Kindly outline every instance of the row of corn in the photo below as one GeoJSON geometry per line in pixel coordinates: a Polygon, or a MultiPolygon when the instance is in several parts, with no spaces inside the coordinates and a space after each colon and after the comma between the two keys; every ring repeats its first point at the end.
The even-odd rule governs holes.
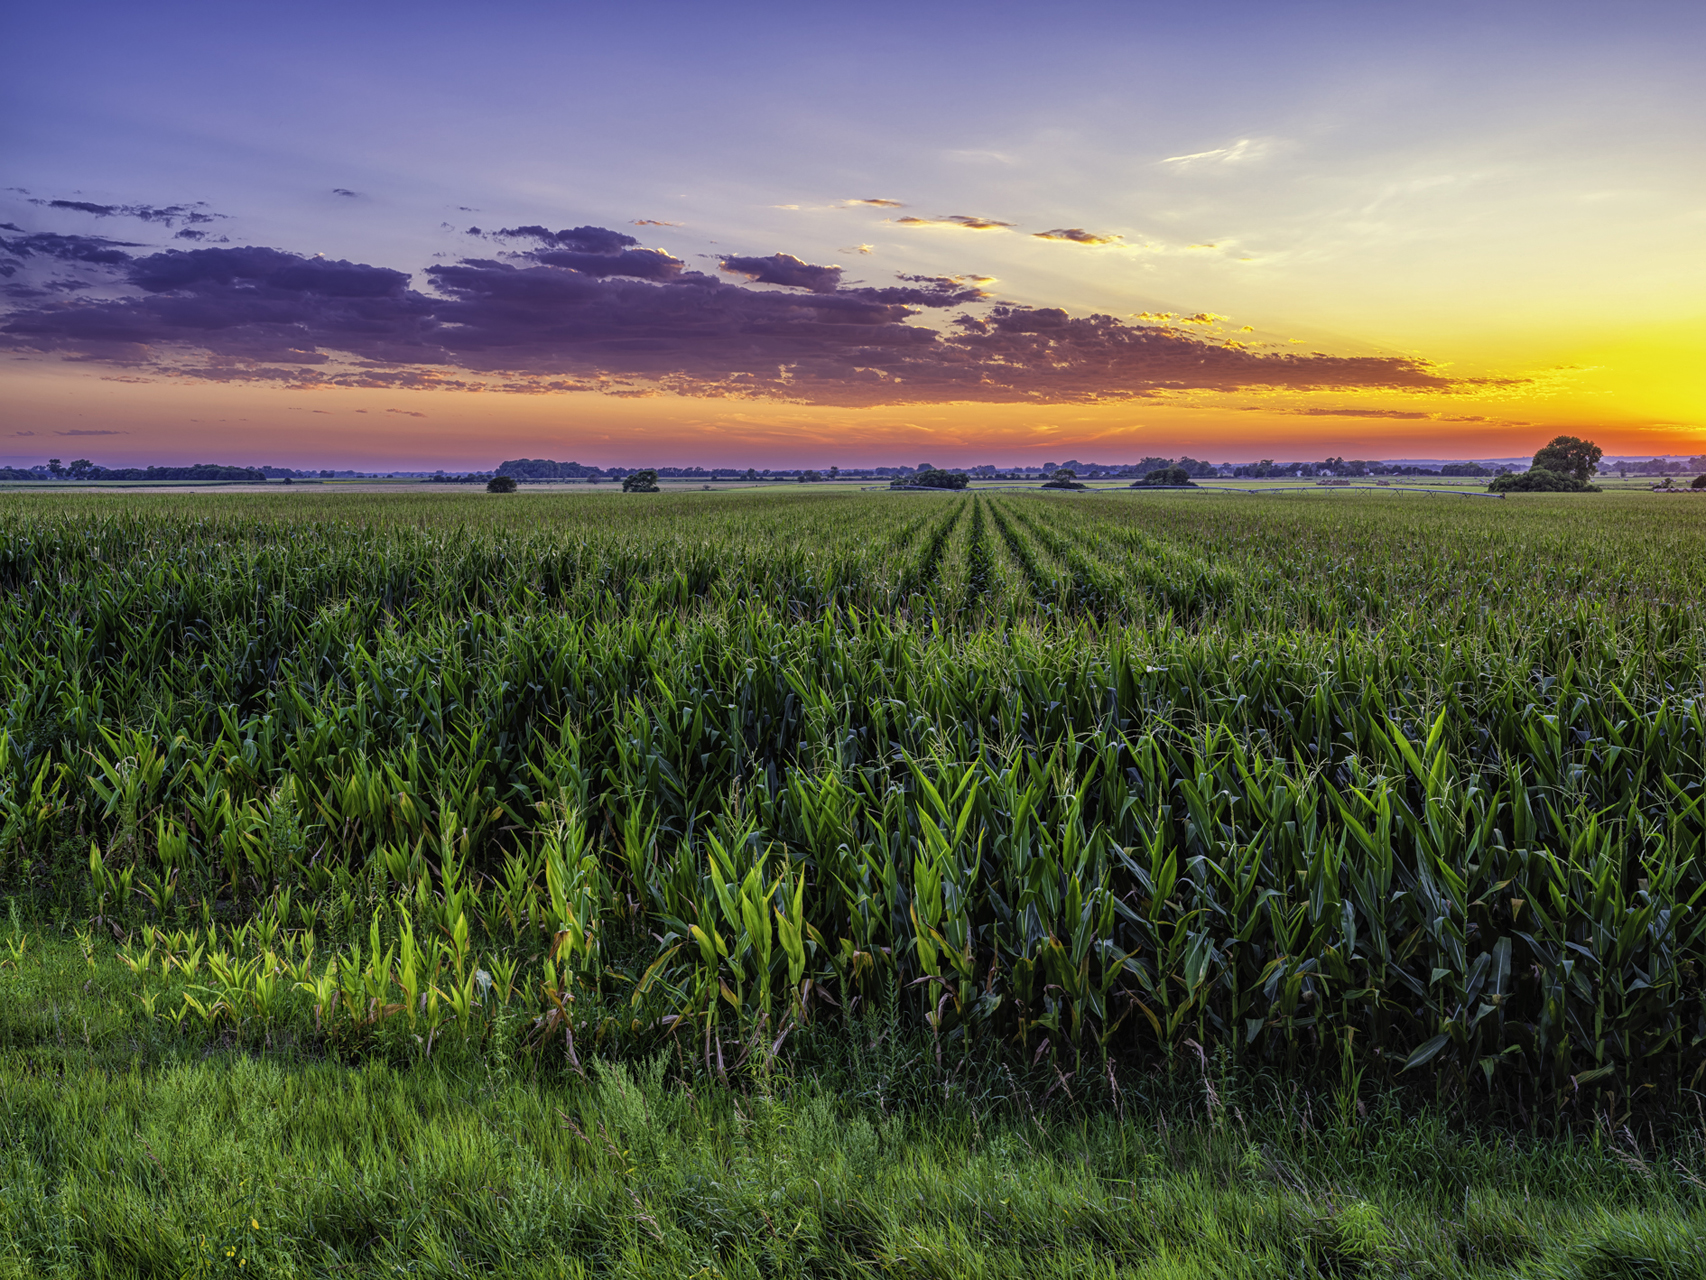
{"type": "Polygon", "coordinates": [[[525,532],[370,514],[315,521],[106,514],[1,516],[0,878],[5,892],[76,907],[125,935],[155,1012],[188,1026],[260,1031],[291,1020],[324,1036],[484,1034],[510,1013],[571,1055],[578,1037],[670,1037],[716,1066],[725,1051],[894,1004],[948,1055],[1004,1043],[1028,1058],[1149,1060],[1199,1045],[1291,1072],[1347,1062],[1533,1098],[1695,1083],[1706,1060],[1701,642],[1693,560],[1668,560],[1648,529],[1585,536],[1563,516],[1501,529],[1482,511],[1454,530],[1386,508],[1355,530],[1298,510],[1141,508],[1020,497],[883,497],[654,508],[652,529],[612,496],[613,526],[525,532]]]}

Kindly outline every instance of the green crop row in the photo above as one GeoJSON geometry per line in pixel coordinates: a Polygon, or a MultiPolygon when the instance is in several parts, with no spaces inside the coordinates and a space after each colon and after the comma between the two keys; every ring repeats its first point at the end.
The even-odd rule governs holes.
{"type": "Polygon", "coordinates": [[[1586,516],[1562,498],[1441,510],[1407,499],[747,494],[643,500],[607,495],[358,499],[313,495],[292,506],[27,500],[0,510],[0,883],[8,894],[124,935],[129,961],[159,975],[157,1016],[243,1034],[293,1020],[327,1038],[488,1033],[501,1011],[524,1010],[541,1044],[672,1041],[718,1072],[727,1054],[890,1005],[928,1032],[943,1063],[980,1045],[1083,1066],[1208,1052],[1283,1072],[1421,1079],[1538,1109],[1696,1086],[1706,1063],[1706,756],[1697,542],[1632,499],[1586,516]]]}

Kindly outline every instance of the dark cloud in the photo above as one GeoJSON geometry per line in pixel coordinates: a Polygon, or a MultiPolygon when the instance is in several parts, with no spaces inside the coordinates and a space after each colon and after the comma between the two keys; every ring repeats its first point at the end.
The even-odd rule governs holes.
{"type": "Polygon", "coordinates": [[[536,393],[594,390],[623,397],[673,392],[845,405],[956,401],[1051,403],[1103,401],[1193,390],[1370,388],[1445,391],[1461,387],[1418,359],[1258,352],[1205,335],[1050,308],[996,305],[982,316],[962,312],[944,331],[911,321],[924,309],[976,304],[986,295],[964,276],[908,277],[891,287],[841,286],[837,270],[786,256],[723,260],[730,271],[793,286],[788,291],[756,289],[697,271],[606,229],[586,227],[560,232],[515,227],[499,234],[540,246],[502,260],[468,260],[426,268],[421,289],[402,271],[257,247],[173,250],[105,264],[113,285],[129,287],[126,297],[30,299],[0,318],[0,346],[126,366],[136,373],[305,387],[463,388],[536,393]],[[634,257],[669,266],[642,275],[634,257]]]}
{"type": "Polygon", "coordinates": [[[146,363],[161,346],[204,351],[221,361],[283,360],[298,364],[325,364],[328,350],[362,354],[371,360],[421,359],[422,343],[411,332],[411,318],[430,314],[430,300],[407,290],[408,274],[384,268],[300,256],[266,248],[172,250],[129,261],[120,276],[144,296],[43,306],[6,317],[0,329],[11,345],[63,351],[127,364],[146,363]]]}
{"type": "Polygon", "coordinates": [[[776,253],[766,257],[725,256],[721,260],[721,268],[724,272],[746,276],[754,282],[799,288],[822,293],[832,293],[840,286],[842,267],[813,265],[789,254],[776,253]]]}
{"type": "Polygon", "coordinates": [[[352,190],[340,187],[332,189],[332,193],[341,197],[352,198],[358,198],[358,193],[352,190]]]}
{"type": "Polygon", "coordinates": [[[1119,235],[1104,235],[1090,232],[1082,228],[1058,228],[1052,230],[1033,234],[1033,238],[1055,241],[1064,241],[1086,246],[1099,246],[1117,243],[1124,239],[1119,235]]]}
{"type": "Polygon", "coordinates": [[[122,211],[116,206],[105,206],[87,202],[60,200],[45,201],[32,199],[31,203],[42,204],[52,208],[71,210],[89,213],[96,216],[114,216],[122,211]]]}
{"type": "Polygon", "coordinates": [[[684,262],[660,250],[646,249],[633,249],[611,254],[603,254],[545,249],[518,256],[543,265],[565,268],[596,277],[623,276],[665,282],[677,278],[686,266],[684,262]]]}
{"type": "Polygon", "coordinates": [[[908,283],[910,287],[860,287],[847,289],[843,292],[881,302],[914,307],[942,307],[968,304],[985,300],[990,296],[978,286],[980,282],[987,282],[987,278],[970,279],[957,276],[929,276],[897,273],[897,278],[908,283]]]}
{"type": "Polygon", "coordinates": [[[542,226],[530,225],[500,230],[491,234],[500,239],[524,239],[537,240],[550,247],[562,250],[590,254],[615,254],[626,248],[639,245],[639,240],[635,237],[601,227],[585,226],[552,233],[542,226]]]}
{"type": "Polygon", "coordinates": [[[91,429],[68,429],[53,432],[56,436],[67,437],[94,437],[123,435],[129,433],[119,430],[91,429]]]}
{"type": "Polygon", "coordinates": [[[332,298],[371,298],[400,295],[409,281],[409,274],[389,269],[320,258],[307,258],[273,249],[251,247],[230,249],[169,250],[136,260],[128,273],[129,282],[150,293],[174,292],[209,293],[236,284],[272,293],[317,295],[332,298]]]}
{"type": "Polygon", "coordinates": [[[686,264],[663,250],[634,248],[640,243],[635,237],[604,228],[587,226],[553,232],[543,226],[529,225],[486,232],[474,225],[467,229],[466,235],[503,241],[516,240],[534,241],[544,246],[507,255],[518,260],[570,270],[593,277],[629,277],[665,283],[678,278],[686,264]]]}
{"type": "Polygon", "coordinates": [[[675,227],[681,227],[681,223],[651,219],[638,219],[632,221],[631,225],[642,226],[675,227]]]}
{"type": "Polygon", "coordinates": [[[143,204],[117,204],[111,205],[61,199],[47,200],[33,198],[30,203],[50,209],[81,212],[98,217],[127,216],[148,222],[158,222],[170,227],[180,222],[193,225],[209,223],[226,216],[208,211],[204,202],[159,207],[143,204]]]}
{"type": "MultiPolygon", "coordinates": [[[[21,264],[21,259],[37,256],[110,267],[118,266],[131,260],[125,249],[143,247],[131,242],[124,242],[98,237],[39,232],[21,234],[11,239],[0,238],[0,252],[9,256],[0,260],[0,276],[11,276],[21,264]]],[[[5,224],[6,230],[17,231],[11,224],[5,224]]]]}

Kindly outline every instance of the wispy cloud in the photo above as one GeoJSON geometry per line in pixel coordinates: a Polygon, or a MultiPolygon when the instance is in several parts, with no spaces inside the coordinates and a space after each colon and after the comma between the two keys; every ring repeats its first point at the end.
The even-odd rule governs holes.
{"type": "Polygon", "coordinates": [[[29,203],[52,210],[86,213],[98,218],[122,216],[131,217],[147,222],[157,222],[169,227],[182,223],[194,225],[209,223],[227,216],[209,211],[205,202],[164,206],[154,206],[146,204],[105,204],[76,200],[31,198],[29,203]]]}
{"type": "Polygon", "coordinates": [[[631,225],[642,226],[671,227],[681,227],[683,224],[675,222],[652,219],[636,219],[631,222],[631,225]]]}
{"type": "Polygon", "coordinates": [[[906,206],[902,202],[884,198],[862,198],[858,199],[850,199],[845,202],[849,206],[870,206],[886,208],[901,208],[906,206]]]}
{"type": "Polygon", "coordinates": [[[1116,234],[1105,235],[1090,232],[1082,228],[1059,228],[1043,232],[1033,233],[1033,238],[1055,241],[1063,241],[1085,246],[1101,246],[1120,243],[1124,237],[1116,234]]]}
{"type": "Polygon", "coordinates": [[[1262,144],[1250,139],[1242,139],[1230,146],[1194,153],[1164,158],[1161,163],[1185,166],[1207,164],[1228,164],[1256,158],[1264,149],[1262,144]]]}
{"type": "MultiPolygon", "coordinates": [[[[1133,318],[1154,324],[1173,324],[1195,326],[1210,326],[1230,318],[1216,313],[1201,312],[1190,315],[1170,312],[1157,313],[1145,311],[1133,314],[1133,318]]],[[[1241,331],[1247,332],[1252,331],[1250,326],[1245,326],[1241,331]]]]}
{"type": "Polygon", "coordinates": [[[855,246],[845,247],[839,250],[839,252],[851,254],[868,255],[874,252],[875,246],[868,244],[860,244],[855,246]]]}
{"type": "Polygon", "coordinates": [[[894,220],[895,225],[913,227],[946,227],[981,231],[1010,229],[1017,224],[982,217],[966,215],[951,215],[932,219],[909,216],[894,220]]]}
{"type": "Polygon", "coordinates": [[[1533,425],[1527,422],[1477,415],[1458,415],[1426,411],[1368,407],[1272,406],[1242,406],[1239,411],[1299,416],[1384,420],[1402,420],[1474,423],[1503,427],[1533,425]]]}

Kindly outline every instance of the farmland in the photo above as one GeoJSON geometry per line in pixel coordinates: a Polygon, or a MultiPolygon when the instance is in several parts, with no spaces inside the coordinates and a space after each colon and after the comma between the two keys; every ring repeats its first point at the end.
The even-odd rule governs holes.
{"type": "MultiPolygon", "coordinates": [[[[756,1097],[835,1146],[833,1108],[883,1091],[875,1112],[972,1116],[991,1109],[1047,1162],[1139,1162],[1172,1149],[1121,1138],[1127,1108],[1180,1107],[1200,1166],[1267,1186],[1275,1160],[1311,1161],[1305,1131],[1331,1133],[1340,1170],[1401,1163],[1388,1130],[1404,1107],[1557,1142],[1531,1157],[1587,1203],[1645,1205],[1657,1216],[1582,1229],[1690,1258],[1702,1215],[1698,1166],[1706,1127],[1695,1115],[1706,1054],[1706,617],[1706,509],[1637,493],[1466,501],[1395,495],[731,493],[8,494],[0,503],[0,889],[12,911],[4,1063],[13,1144],[61,1125],[35,1074],[150,1059],[161,1072],[98,1088],[185,1097],[228,1087],[183,1064],[201,1050],[310,1059],[330,1090],[450,1087],[460,1062],[499,1074],[479,1103],[532,1151],[552,1097],[585,1140],[578,1159],[613,1188],[661,1143],[737,1142],[741,1160],[767,1159],[756,1097]],[[709,1101],[689,1119],[661,1083],[622,1085],[651,1066],[709,1101]],[[1559,1173],[1589,1135],[1621,1151],[1559,1173]],[[649,1138],[631,1116],[635,1097],[673,1118],[649,1138]],[[866,1059],[882,1044],[909,1046],[885,1076],[866,1059]],[[1043,1116],[1087,1107],[1077,1140],[1043,1116]],[[1648,1169],[1636,1192],[1605,1169],[1648,1169]],[[1309,1105],[1308,1124],[1257,1119],[1309,1105]],[[84,1021],[68,1047],[62,1005],[84,1021]]],[[[1315,1265],[1373,1265],[1354,1221],[1320,1217],[1315,1265]]],[[[944,1208],[913,1258],[985,1238],[944,1208]]],[[[1278,1250],[1312,1211],[1300,1183],[1268,1230],[1278,1250]]],[[[600,1256],[662,1245],[675,1227],[636,1223],[600,1256]]],[[[1468,1223],[1464,1186],[1497,1193],[1489,1164],[1451,1184],[1468,1223]]],[[[901,1220],[860,1227],[902,1253],[901,1220]]],[[[1130,1256],[1182,1245],[1159,1226],[1130,1256]]],[[[307,1088],[294,1076],[252,1086],[269,1097],[307,1088]]]]}

